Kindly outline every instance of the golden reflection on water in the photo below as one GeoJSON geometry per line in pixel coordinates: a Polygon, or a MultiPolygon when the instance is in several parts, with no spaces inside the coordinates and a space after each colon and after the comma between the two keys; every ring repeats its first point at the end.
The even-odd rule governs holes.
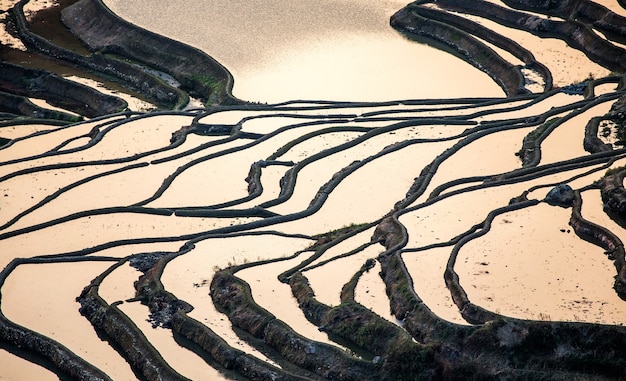
{"type": "Polygon", "coordinates": [[[248,66],[235,73],[235,83],[234,94],[243,99],[274,101],[297,98],[304,99],[327,99],[365,101],[430,97],[436,98],[480,96],[502,96],[502,90],[485,74],[444,52],[406,40],[400,35],[387,36],[371,34],[335,37],[304,47],[296,46],[277,51],[270,60],[259,65],[248,66]]]}
{"type": "Polygon", "coordinates": [[[472,286],[466,288],[469,298],[482,306],[505,315],[526,319],[565,321],[584,321],[611,324],[624,324],[626,305],[614,292],[606,292],[612,287],[615,270],[613,263],[603,253],[603,249],[582,240],[573,233],[568,225],[571,210],[542,204],[534,207],[502,215],[494,221],[491,233],[464,246],[457,262],[457,270],[462,282],[472,286]]]}
{"type": "MultiPolygon", "coordinates": [[[[13,272],[2,289],[2,311],[6,317],[28,328],[61,342],[72,351],[106,372],[114,379],[126,380],[135,378],[129,365],[107,342],[102,340],[93,330],[89,321],[79,314],[79,304],[74,299],[89,282],[108,267],[110,263],[102,262],[98,263],[84,262],[82,263],[62,263],[27,265],[22,265],[13,272]]],[[[8,366],[2,366],[0,373],[5,378],[4,371],[8,366]]],[[[39,379],[38,376],[31,379],[39,379]]]]}
{"type": "Polygon", "coordinates": [[[326,99],[360,101],[419,98],[439,98],[473,96],[502,96],[503,92],[488,76],[457,58],[428,46],[408,40],[389,26],[389,17],[407,3],[403,1],[380,2],[369,0],[331,1],[250,1],[243,3],[230,2],[228,7],[218,0],[185,2],[185,8],[176,3],[161,1],[151,2],[147,7],[144,1],[126,1],[106,0],[106,4],[120,16],[138,25],[197,47],[216,59],[230,70],[235,79],[234,95],[242,99],[263,102],[274,102],[292,99],[326,99]]]}

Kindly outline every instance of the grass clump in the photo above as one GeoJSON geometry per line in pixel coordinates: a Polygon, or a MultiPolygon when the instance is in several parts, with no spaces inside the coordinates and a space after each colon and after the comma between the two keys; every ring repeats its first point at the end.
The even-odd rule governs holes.
{"type": "Polygon", "coordinates": [[[340,228],[324,233],[312,236],[318,241],[311,247],[315,247],[323,245],[341,237],[342,236],[353,232],[358,230],[369,224],[365,223],[359,224],[351,223],[340,228]]]}

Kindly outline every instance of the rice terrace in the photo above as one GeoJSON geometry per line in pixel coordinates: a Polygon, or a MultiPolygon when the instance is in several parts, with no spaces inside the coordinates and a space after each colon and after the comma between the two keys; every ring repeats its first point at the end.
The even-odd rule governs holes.
{"type": "Polygon", "coordinates": [[[626,376],[626,189],[626,3],[620,0],[445,0],[413,2],[354,0],[224,2],[220,1],[0,0],[0,380],[43,380],[625,380],[626,376]]]}

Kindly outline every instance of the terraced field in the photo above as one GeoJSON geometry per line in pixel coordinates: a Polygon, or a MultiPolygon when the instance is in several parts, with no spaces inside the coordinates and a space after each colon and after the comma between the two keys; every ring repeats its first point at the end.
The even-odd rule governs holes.
{"type": "MultiPolygon", "coordinates": [[[[624,71],[624,10],[614,4],[614,12],[593,2],[505,3],[454,1],[412,3],[391,17],[393,27],[420,43],[428,42],[460,56],[492,77],[507,97],[390,100],[381,102],[300,100],[271,104],[249,103],[231,96],[232,77],[207,55],[194,49],[194,62],[211,62],[213,69],[196,75],[188,61],[168,69],[163,53],[131,48],[147,38],[163,41],[146,31],[105,44],[101,31],[131,27],[114,18],[106,26],[74,24],[69,16],[100,9],[100,2],[82,0],[71,5],[62,2],[65,24],[99,53],[77,52],[47,38],[37,41],[27,19],[20,18],[24,1],[13,7],[5,24],[33,54],[45,55],[56,45],[54,60],[110,78],[100,68],[139,62],[154,69],[118,76],[113,82],[158,107],[151,111],[128,110],[116,96],[76,90],[76,102],[55,105],[55,86],[80,87],[9,61],[6,49],[0,69],[31,76],[26,86],[1,73],[2,108],[0,163],[0,308],[0,378],[19,379],[239,380],[624,379],[626,288],[623,179],[626,175],[624,71]],[[140,92],[137,75],[160,86],[160,91],[140,92]],[[86,116],[86,102],[107,107],[86,116]],[[47,98],[48,103],[29,108],[30,98],[47,98]],[[183,106],[190,96],[207,106],[183,106]],[[555,56],[553,39],[567,41],[555,56]],[[526,43],[534,38],[546,39],[545,47],[526,43]]],[[[191,48],[169,40],[182,53],[191,48]]]]}

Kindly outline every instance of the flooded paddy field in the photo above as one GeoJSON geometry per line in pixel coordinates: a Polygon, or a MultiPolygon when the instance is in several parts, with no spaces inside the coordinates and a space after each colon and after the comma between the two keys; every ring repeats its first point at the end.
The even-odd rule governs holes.
{"type": "MultiPolygon", "coordinates": [[[[223,16],[212,38],[200,38],[199,22],[182,29],[178,20],[149,28],[172,39],[165,42],[210,65],[209,54],[234,74],[223,73],[221,65],[193,77],[183,63],[166,73],[169,57],[97,46],[99,29],[68,16],[107,8],[99,0],[43,4],[62,8],[67,28],[92,47],[63,51],[83,74],[105,57],[114,66],[119,54],[154,66],[145,78],[160,88],[145,99],[171,102],[177,107],[145,111],[146,103],[126,102],[127,107],[86,117],[81,107],[33,102],[57,113],[35,114],[4,109],[0,123],[0,379],[229,380],[594,379],[622,379],[624,375],[626,285],[623,178],[626,174],[624,71],[618,50],[593,51],[600,40],[622,50],[618,31],[626,28],[620,7],[603,8],[603,18],[592,23],[593,2],[582,2],[575,18],[562,17],[563,7],[525,9],[523,2],[484,2],[485,11],[465,2],[411,3],[329,2],[336,13],[318,5],[276,5],[274,12],[257,4],[228,10],[217,4],[192,5],[223,16]],[[247,59],[240,55],[249,33],[223,30],[236,13],[243,19],[264,14],[266,24],[287,18],[282,30],[267,31],[247,59]],[[600,32],[583,38],[568,34],[572,23],[600,32]],[[361,50],[353,39],[365,39],[367,56],[334,45],[342,43],[361,50]],[[311,32],[299,24],[322,21],[329,27],[311,32]],[[220,48],[212,39],[226,36],[241,36],[220,48]],[[271,51],[272,37],[282,36],[279,52],[271,51]],[[325,66],[334,60],[342,61],[335,72],[325,66]],[[198,47],[192,53],[174,39],[198,47]],[[459,27],[457,16],[466,20],[467,30],[459,27]],[[512,27],[512,16],[527,23],[512,27]]],[[[41,9],[23,2],[3,2],[8,45],[23,40],[27,54],[41,54],[44,43],[23,37],[46,32],[36,28],[19,34],[19,11],[34,20],[41,9]]],[[[154,18],[180,20],[179,8],[162,3],[143,13],[140,2],[106,2],[116,14],[147,29],[154,18]]],[[[29,96],[3,76],[0,90],[24,98],[29,96]]],[[[89,95],[98,104],[117,105],[114,92],[89,95]]],[[[132,30],[108,13],[106,30],[132,30]]],[[[134,74],[112,81],[132,89],[134,74]]],[[[6,53],[1,68],[17,69],[6,53]]],[[[137,46],[119,39],[110,46],[137,46]]],[[[155,38],[144,30],[139,41],[155,38]]]]}

